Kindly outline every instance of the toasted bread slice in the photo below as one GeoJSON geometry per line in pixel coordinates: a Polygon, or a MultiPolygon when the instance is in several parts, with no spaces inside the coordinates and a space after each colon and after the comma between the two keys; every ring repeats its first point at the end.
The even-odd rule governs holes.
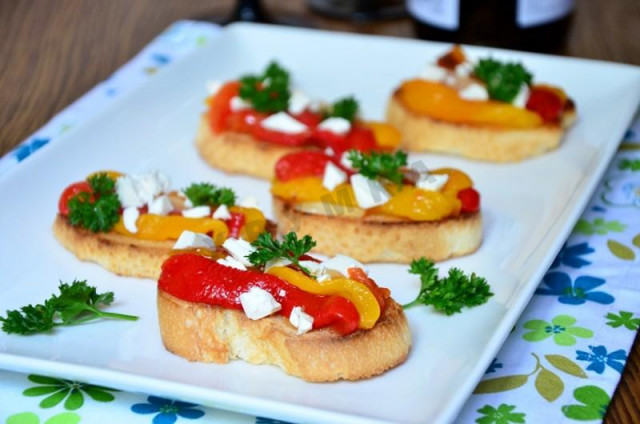
{"type": "Polygon", "coordinates": [[[519,161],[531,157],[537,156],[558,147],[566,130],[576,120],[576,112],[571,102],[563,113],[561,125],[546,125],[531,129],[515,129],[465,124],[450,123],[412,112],[403,104],[397,89],[389,101],[386,118],[388,122],[398,128],[401,132],[403,137],[401,146],[409,150],[418,151],[430,151],[455,154],[475,159],[499,162],[519,161]]]}
{"type": "Polygon", "coordinates": [[[273,201],[275,217],[278,223],[278,232],[284,234],[293,231],[302,234],[310,234],[317,243],[315,251],[327,255],[345,254],[363,262],[382,262],[409,263],[415,258],[423,256],[434,261],[442,261],[447,259],[472,253],[478,248],[482,240],[482,220],[480,212],[470,213],[437,221],[414,221],[382,216],[356,217],[310,213],[299,209],[295,204],[287,202],[274,196],[273,201]]]}
{"type": "Polygon", "coordinates": [[[325,328],[298,335],[295,329],[283,315],[271,316],[255,321],[247,318],[243,311],[183,301],[159,289],[157,301],[159,323],[163,343],[168,350],[191,361],[225,363],[234,359],[241,359],[253,364],[268,364],[278,366],[289,374],[314,382],[325,382],[339,380],[356,380],[372,377],[400,364],[406,360],[411,344],[411,336],[407,320],[400,305],[389,298],[387,308],[374,327],[369,330],[359,330],[347,336],[341,336],[332,329],[325,328]]]}
{"type": "Polygon", "coordinates": [[[267,179],[273,178],[275,165],[278,159],[287,154],[301,150],[301,147],[292,147],[279,145],[258,140],[250,135],[234,132],[223,132],[219,134],[212,133],[207,118],[202,116],[196,138],[196,147],[203,159],[212,166],[228,173],[235,173],[246,174],[267,179]]]}

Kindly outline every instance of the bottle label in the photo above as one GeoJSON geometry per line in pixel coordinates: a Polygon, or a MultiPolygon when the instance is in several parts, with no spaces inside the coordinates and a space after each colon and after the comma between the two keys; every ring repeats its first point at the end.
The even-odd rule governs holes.
{"type": "Polygon", "coordinates": [[[459,0],[407,0],[407,8],[413,17],[418,20],[436,27],[448,30],[456,30],[459,26],[459,0]]]}
{"type": "Polygon", "coordinates": [[[518,0],[517,4],[516,21],[519,27],[523,28],[541,25],[557,20],[569,14],[573,7],[574,0],[518,0]]]}

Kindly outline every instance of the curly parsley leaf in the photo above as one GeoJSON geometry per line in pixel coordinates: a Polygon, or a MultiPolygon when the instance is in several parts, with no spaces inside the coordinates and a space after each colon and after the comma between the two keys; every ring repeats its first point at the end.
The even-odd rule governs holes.
{"type": "Polygon", "coordinates": [[[299,240],[295,232],[291,232],[285,235],[281,241],[275,240],[269,232],[263,232],[251,244],[257,249],[248,256],[249,261],[254,265],[258,267],[264,266],[268,262],[275,259],[284,258],[289,260],[303,272],[310,276],[310,271],[299,263],[300,257],[309,252],[312,248],[316,246],[316,242],[307,234],[299,240]]]}
{"type": "Polygon", "coordinates": [[[262,75],[249,75],[245,76],[240,79],[240,84],[239,94],[242,99],[250,102],[257,111],[267,113],[278,112],[287,110],[290,97],[289,78],[289,73],[275,62],[271,62],[265,71],[262,75]]]}
{"type": "Polygon", "coordinates": [[[105,312],[99,309],[100,305],[108,306],[113,302],[114,298],[113,292],[98,293],[95,287],[88,286],[85,281],[74,281],[70,284],[60,282],[58,295],[53,295],[42,304],[24,306],[18,310],[7,311],[7,317],[0,316],[3,332],[25,335],[50,332],[54,327],[74,325],[101,318],[108,318],[134,321],[139,317],[129,315],[105,312]]]}
{"type": "Polygon", "coordinates": [[[338,117],[343,118],[351,122],[355,120],[357,116],[359,108],[359,104],[355,98],[350,96],[339,100],[334,103],[330,109],[326,117],[338,117]]]}
{"type": "Polygon", "coordinates": [[[432,305],[435,309],[448,315],[460,312],[463,307],[471,307],[483,304],[493,295],[488,284],[485,279],[473,273],[469,276],[465,275],[463,271],[457,268],[450,269],[447,278],[438,278],[438,271],[433,262],[422,257],[412,261],[409,272],[420,276],[421,284],[420,292],[415,300],[403,306],[405,309],[417,305],[432,305]]]}
{"type": "Polygon", "coordinates": [[[115,190],[115,180],[104,174],[97,174],[87,179],[92,192],[81,192],[68,200],[68,218],[71,225],[88,229],[94,232],[107,232],[111,230],[120,219],[120,211],[121,205],[115,190]]]}
{"type": "Polygon", "coordinates": [[[382,153],[373,151],[369,153],[365,153],[354,150],[348,151],[348,158],[351,162],[353,168],[366,177],[371,179],[375,179],[379,177],[385,178],[397,184],[401,184],[403,180],[404,176],[401,168],[407,165],[407,154],[403,151],[398,151],[394,153],[382,153]]]}
{"type": "Polygon", "coordinates": [[[486,84],[489,95],[491,99],[507,102],[512,102],[518,93],[523,84],[531,84],[532,80],[532,74],[528,71],[519,63],[502,63],[490,58],[488,59],[481,59],[473,70],[473,74],[486,84]]]}
{"type": "Polygon", "coordinates": [[[209,183],[201,182],[203,183],[194,183],[182,191],[191,202],[195,206],[207,205],[212,206],[218,206],[223,204],[229,206],[235,205],[236,199],[236,194],[231,188],[217,187],[209,183]]]}

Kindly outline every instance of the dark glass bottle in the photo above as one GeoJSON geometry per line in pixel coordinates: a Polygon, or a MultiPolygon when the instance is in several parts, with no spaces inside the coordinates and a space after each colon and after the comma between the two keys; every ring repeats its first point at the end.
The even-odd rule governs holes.
{"type": "Polygon", "coordinates": [[[429,40],[481,45],[541,52],[561,52],[570,23],[574,5],[573,0],[408,0],[407,8],[415,24],[416,35],[420,38],[429,40]]]}

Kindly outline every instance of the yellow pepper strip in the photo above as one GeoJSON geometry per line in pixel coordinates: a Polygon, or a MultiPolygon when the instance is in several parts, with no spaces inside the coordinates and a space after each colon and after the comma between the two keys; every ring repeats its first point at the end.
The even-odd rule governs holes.
{"type": "Polygon", "coordinates": [[[465,173],[459,170],[451,168],[441,168],[430,171],[428,171],[432,174],[444,174],[448,175],[448,179],[446,183],[443,187],[441,191],[443,194],[455,197],[457,197],[458,192],[464,189],[468,188],[473,187],[473,182],[469,176],[465,173]]]}
{"type": "Polygon", "coordinates": [[[243,214],[245,217],[245,222],[240,232],[240,236],[244,239],[250,242],[254,241],[260,233],[264,232],[266,225],[266,219],[263,213],[258,208],[249,208],[237,206],[229,207],[230,212],[243,214]]]}
{"type": "Polygon", "coordinates": [[[336,278],[320,282],[300,272],[287,267],[272,267],[266,273],[276,276],[301,289],[312,294],[323,295],[336,295],[345,298],[353,303],[359,313],[360,317],[359,328],[368,329],[372,328],[380,317],[380,307],[373,293],[363,284],[357,281],[346,278],[336,278]]]}
{"type": "Polygon", "coordinates": [[[187,230],[194,232],[206,234],[211,232],[216,245],[221,245],[228,236],[228,229],[226,223],[220,220],[209,218],[190,218],[177,215],[172,215],[164,216],[149,214],[142,214],[138,219],[136,223],[138,229],[138,233],[130,233],[124,226],[122,217],[114,227],[114,231],[118,233],[139,239],[160,241],[163,240],[177,240],[183,231],[187,230]]]}
{"type": "Polygon", "coordinates": [[[276,196],[284,199],[296,202],[319,202],[335,204],[346,207],[357,207],[353,190],[350,184],[344,183],[339,185],[330,191],[322,185],[322,178],[316,177],[304,177],[282,182],[274,179],[271,189],[271,193],[276,196]]]}
{"type": "Polygon", "coordinates": [[[401,133],[393,126],[389,124],[381,122],[373,121],[368,121],[363,124],[373,131],[374,136],[376,140],[377,145],[384,148],[395,149],[400,144],[401,140],[401,133]]]}
{"type": "Polygon", "coordinates": [[[456,198],[439,192],[420,189],[409,185],[405,185],[400,188],[394,187],[390,185],[387,189],[392,194],[392,198],[384,204],[368,210],[367,214],[374,214],[405,217],[417,221],[426,221],[439,220],[458,213],[462,203],[456,198]]]}

